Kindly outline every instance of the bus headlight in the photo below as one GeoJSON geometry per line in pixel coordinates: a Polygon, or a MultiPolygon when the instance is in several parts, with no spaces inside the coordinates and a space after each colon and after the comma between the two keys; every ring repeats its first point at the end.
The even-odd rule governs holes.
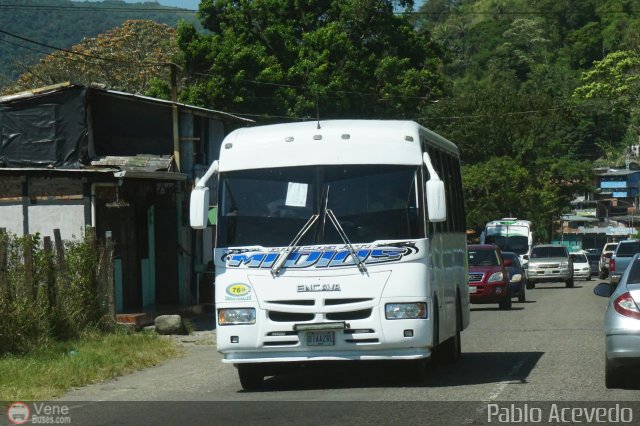
{"type": "Polygon", "coordinates": [[[427,317],[427,304],[423,302],[417,302],[415,303],[391,303],[385,305],[385,315],[386,319],[423,319],[427,317]]]}
{"type": "Polygon", "coordinates": [[[232,309],[218,309],[218,324],[221,325],[252,324],[255,324],[256,320],[256,312],[254,308],[236,308],[232,309]]]}

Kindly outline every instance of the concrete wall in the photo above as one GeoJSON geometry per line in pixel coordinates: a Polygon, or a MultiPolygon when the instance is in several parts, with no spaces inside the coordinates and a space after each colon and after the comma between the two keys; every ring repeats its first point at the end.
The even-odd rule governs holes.
{"type": "Polygon", "coordinates": [[[21,236],[23,233],[23,217],[22,210],[23,208],[21,204],[17,205],[11,205],[3,203],[0,207],[0,228],[5,228],[7,232],[21,236]]]}
{"type": "Polygon", "coordinates": [[[34,235],[37,231],[43,236],[48,236],[53,237],[53,229],[60,229],[61,237],[64,240],[77,240],[81,239],[84,233],[85,225],[85,207],[83,201],[76,203],[72,203],[56,205],[32,205],[28,207],[29,223],[29,233],[34,235]]]}

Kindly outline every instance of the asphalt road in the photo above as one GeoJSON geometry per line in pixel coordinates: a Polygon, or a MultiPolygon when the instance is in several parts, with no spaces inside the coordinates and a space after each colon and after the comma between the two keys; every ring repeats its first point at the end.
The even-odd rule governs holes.
{"type": "MultiPolygon", "coordinates": [[[[532,410],[539,406],[545,416],[551,405],[589,407],[611,407],[622,402],[635,402],[634,422],[640,420],[640,379],[637,389],[606,389],[604,385],[604,342],[602,320],[607,300],[592,294],[598,280],[576,282],[576,288],[566,289],[563,283],[539,284],[535,289],[527,291],[527,303],[514,303],[511,311],[499,311],[496,305],[472,305],[471,326],[462,333],[463,359],[453,366],[432,366],[426,379],[421,383],[413,383],[395,364],[345,365],[329,368],[315,368],[266,379],[264,389],[258,392],[246,392],[241,389],[235,369],[231,365],[222,364],[211,339],[185,345],[186,355],[162,365],[128,375],[111,382],[89,386],[71,391],[57,402],[70,405],[78,418],[90,420],[90,424],[134,424],[159,415],[165,424],[214,424],[244,419],[243,424],[385,424],[390,423],[419,424],[428,419],[431,424],[488,423],[490,413],[509,408],[509,415],[532,410]],[[138,401],[105,403],[95,401],[138,401]]],[[[512,422],[518,419],[502,417],[512,422]]]]}

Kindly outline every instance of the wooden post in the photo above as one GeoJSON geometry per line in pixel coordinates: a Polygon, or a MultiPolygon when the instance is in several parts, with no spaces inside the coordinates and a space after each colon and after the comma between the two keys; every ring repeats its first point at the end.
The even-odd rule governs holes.
{"type": "Polygon", "coordinates": [[[0,228],[0,296],[3,292],[6,297],[7,301],[11,299],[12,294],[9,281],[7,279],[7,261],[8,241],[6,232],[5,228],[0,228]]]}
{"type": "Polygon", "coordinates": [[[53,260],[53,244],[49,236],[45,236],[43,241],[44,243],[44,250],[45,254],[46,264],[45,278],[48,302],[51,307],[55,306],[56,302],[56,287],[55,266],[53,260]]]}
{"type": "Polygon", "coordinates": [[[36,300],[37,296],[37,288],[35,285],[33,275],[33,238],[31,234],[27,234],[25,237],[26,239],[26,243],[24,247],[23,254],[24,258],[25,286],[25,291],[28,295],[30,293],[33,299],[36,300]]]}
{"type": "Polygon", "coordinates": [[[94,227],[88,226],[86,228],[85,234],[86,232],[85,236],[91,248],[91,249],[95,250],[97,246],[96,235],[96,231],[94,227]]]}
{"type": "Polygon", "coordinates": [[[61,282],[63,286],[68,287],[64,250],[64,244],[61,238],[61,234],[59,229],[54,229],[54,235],[56,251],[56,257],[58,270],[60,274],[61,278],[61,282]]]}
{"type": "Polygon", "coordinates": [[[115,289],[114,276],[113,263],[114,243],[112,239],[111,232],[107,230],[105,237],[105,249],[102,254],[102,258],[99,264],[103,265],[102,272],[103,270],[103,281],[105,284],[105,292],[104,297],[106,297],[107,309],[107,313],[110,317],[115,318],[116,311],[115,306],[115,289]]]}

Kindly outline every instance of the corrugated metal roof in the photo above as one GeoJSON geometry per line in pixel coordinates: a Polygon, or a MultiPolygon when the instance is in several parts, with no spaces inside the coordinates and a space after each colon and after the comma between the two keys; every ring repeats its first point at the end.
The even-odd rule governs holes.
{"type": "Polygon", "coordinates": [[[164,171],[165,172],[169,171],[173,162],[173,156],[163,156],[139,154],[134,156],[107,156],[90,162],[92,167],[115,167],[122,170],[146,172],[164,171]]]}
{"type": "Polygon", "coordinates": [[[630,175],[636,173],[640,173],[640,171],[638,170],[616,169],[611,169],[603,173],[601,173],[597,176],[623,176],[630,175]]]}
{"type": "Polygon", "coordinates": [[[565,221],[586,222],[594,222],[598,221],[598,219],[590,217],[574,215],[562,215],[562,220],[565,221]]]}

